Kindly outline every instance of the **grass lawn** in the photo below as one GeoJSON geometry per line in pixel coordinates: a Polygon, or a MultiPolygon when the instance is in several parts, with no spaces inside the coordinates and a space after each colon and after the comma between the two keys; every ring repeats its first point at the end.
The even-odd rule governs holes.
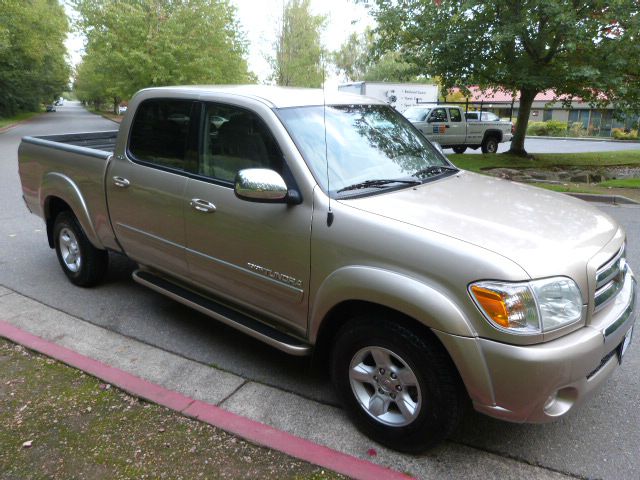
{"type": "Polygon", "coordinates": [[[276,451],[254,445],[214,427],[183,416],[171,410],[137,399],[88,375],[0,338],[0,479],[48,479],[52,480],[83,479],[137,480],[142,479],[245,479],[336,480],[346,478],[325,469],[296,459],[276,451]]]}
{"type": "Polygon", "coordinates": [[[0,117],[0,129],[21,121],[24,121],[42,112],[24,112],[14,116],[6,118],[0,117]]]}
{"type": "MultiPolygon", "coordinates": [[[[586,170],[609,166],[640,166],[640,150],[628,150],[626,151],[578,153],[538,154],[530,159],[506,154],[480,155],[456,154],[448,155],[449,160],[460,168],[475,172],[483,173],[483,171],[495,168],[510,168],[517,169],[524,168],[542,171],[553,168],[574,167],[582,168],[586,170]]],[[[560,192],[587,193],[622,196],[640,202],[640,178],[621,179],[609,180],[596,184],[578,184],[569,182],[562,184],[534,183],[535,186],[560,192]]]]}
{"type": "Polygon", "coordinates": [[[614,179],[605,181],[600,183],[599,185],[604,187],[625,188],[631,188],[640,189],[640,178],[629,178],[625,179],[614,179]]]}
{"type": "Polygon", "coordinates": [[[476,172],[494,168],[538,168],[542,170],[554,167],[596,167],[603,166],[640,165],[640,150],[627,150],[623,151],[578,153],[536,154],[533,159],[525,158],[507,154],[485,154],[481,155],[469,154],[452,154],[447,156],[451,162],[463,169],[476,172]]]}

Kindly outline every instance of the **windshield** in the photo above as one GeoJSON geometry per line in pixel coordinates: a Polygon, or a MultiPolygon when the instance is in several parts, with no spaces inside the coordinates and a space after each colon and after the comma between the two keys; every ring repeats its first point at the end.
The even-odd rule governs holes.
{"type": "Polygon", "coordinates": [[[389,106],[379,105],[341,105],[325,107],[317,106],[285,108],[278,111],[283,122],[321,186],[333,196],[349,195],[354,185],[363,184],[360,194],[373,193],[383,188],[402,187],[418,182],[435,171],[431,167],[442,167],[453,169],[440,153],[400,114],[389,106]],[[326,152],[328,159],[328,169],[325,154],[325,116],[326,120],[326,152]],[[329,174],[329,189],[327,185],[327,169],[329,174]]]}
{"type": "Polygon", "coordinates": [[[402,113],[409,120],[415,122],[419,121],[423,121],[426,119],[427,115],[431,109],[422,107],[410,107],[402,113]]]}

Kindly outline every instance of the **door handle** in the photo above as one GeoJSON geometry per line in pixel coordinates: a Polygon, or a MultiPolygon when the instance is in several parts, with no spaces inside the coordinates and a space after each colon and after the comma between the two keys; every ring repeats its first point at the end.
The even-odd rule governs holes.
{"type": "Polygon", "coordinates": [[[130,183],[128,179],[121,177],[117,176],[113,176],[113,183],[118,187],[124,188],[129,187],[130,183]]]}
{"type": "Polygon", "coordinates": [[[190,206],[197,210],[201,212],[208,213],[216,212],[216,208],[214,204],[205,200],[195,198],[190,201],[190,206]]]}

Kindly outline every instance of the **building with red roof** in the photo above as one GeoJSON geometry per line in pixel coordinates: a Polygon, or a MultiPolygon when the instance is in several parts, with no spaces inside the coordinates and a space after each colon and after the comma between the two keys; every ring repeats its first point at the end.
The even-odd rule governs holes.
{"type": "MultiPolygon", "coordinates": [[[[564,95],[557,96],[553,90],[546,90],[536,95],[530,111],[529,122],[554,120],[567,123],[569,128],[580,128],[586,131],[591,135],[610,136],[612,128],[630,128],[638,124],[638,118],[628,118],[622,121],[615,118],[613,107],[595,108],[581,98],[564,95]],[[563,102],[571,99],[570,107],[563,102]]],[[[478,86],[469,86],[471,94],[468,98],[469,102],[481,102],[481,106],[476,103],[472,107],[492,111],[503,118],[512,116],[514,121],[517,117],[519,106],[519,92],[514,95],[510,92],[490,89],[483,91],[478,86]]],[[[450,90],[450,96],[461,91],[457,88],[450,90]]]]}

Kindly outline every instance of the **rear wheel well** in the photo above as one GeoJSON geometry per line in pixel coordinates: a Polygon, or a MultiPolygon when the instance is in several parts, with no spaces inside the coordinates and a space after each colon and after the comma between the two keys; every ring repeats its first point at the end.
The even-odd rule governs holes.
{"type": "Polygon", "coordinates": [[[56,217],[62,212],[67,211],[73,212],[70,206],[63,200],[57,197],[48,197],[45,201],[44,210],[46,225],[48,241],[50,248],[54,248],[53,229],[56,217]]]}
{"type": "Polygon", "coordinates": [[[495,138],[500,143],[502,142],[503,134],[500,130],[490,130],[486,131],[483,138],[483,142],[492,137],[495,138]]]}

